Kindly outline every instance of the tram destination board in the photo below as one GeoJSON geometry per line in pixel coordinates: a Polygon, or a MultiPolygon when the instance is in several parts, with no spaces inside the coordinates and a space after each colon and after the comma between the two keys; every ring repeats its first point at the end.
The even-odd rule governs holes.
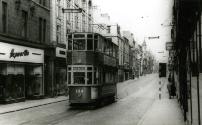
{"type": "Polygon", "coordinates": [[[159,77],[166,77],[166,63],[159,63],[159,77]]]}

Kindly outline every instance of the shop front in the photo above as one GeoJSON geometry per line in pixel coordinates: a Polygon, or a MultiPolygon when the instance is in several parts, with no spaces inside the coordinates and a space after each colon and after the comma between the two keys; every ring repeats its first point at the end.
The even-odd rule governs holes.
{"type": "Polygon", "coordinates": [[[31,98],[36,98],[43,97],[44,93],[44,76],[43,72],[44,58],[44,51],[40,49],[37,49],[29,47],[22,46],[11,44],[0,42],[0,102],[3,103],[15,102],[20,101],[31,98]]]}
{"type": "Polygon", "coordinates": [[[65,48],[57,47],[56,48],[56,52],[55,67],[55,83],[54,87],[56,92],[56,95],[64,95],[65,93],[66,86],[67,82],[67,68],[66,59],[67,53],[66,55],[66,50],[65,48]]]}

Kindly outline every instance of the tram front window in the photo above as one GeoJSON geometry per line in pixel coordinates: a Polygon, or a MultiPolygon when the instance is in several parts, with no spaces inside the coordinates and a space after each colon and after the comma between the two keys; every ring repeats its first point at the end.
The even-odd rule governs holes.
{"type": "Polygon", "coordinates": [[[85,84],[85,72],[74,72],[74,84],[85,84]]]}

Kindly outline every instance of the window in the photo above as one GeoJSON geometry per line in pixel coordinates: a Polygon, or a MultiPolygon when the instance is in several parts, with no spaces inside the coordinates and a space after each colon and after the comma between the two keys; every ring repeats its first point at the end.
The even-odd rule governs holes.
{"type": "Polygon", "coordinates": [[[6,2],[2,2],[2,21],[3,29],[3,33],[6,33],[7,31],[7,3],[6,2]]]}
{"type": "Polygon", "coordinates": [[[68,50],[72,50],[72,40],[68,40],[68,50]]]}
{"type": "Polygon", "coordinates": [[[92,84],[92,72],[87,72],[87,84],[92,84]]]}
{"type": "Polygon", "coordinates": [[[85,26],[86,22],[85,21],[85,16],[86,15],[82,14],[82,31],[85,32],[85,26]]]}
{"type": "Polygon", "coordinates": [[[59,25],[58,24],[56,29],[57,29],[56,39],[57,43],[60,43],[61,41],[61,26],[59,25]]]}
{"type": "Polygon", "coordinates": [[[42,39],[42,18],[39,18],[39,40],[41,43],[42,39]]]}
{"type": "Polygon", "coordinates": [[[74,75],[74,84],[85,84],[85,72],[75,72],[73,73],[74,75]]]}
{"type": "Polygon", "coordinates": [[[73,47],[74,50],[85,50],[85,39],[76,39],[72,42],[74,42],[73,47]]]}
{"type": "Polygon", "coordinates": [[[46,6],[46,0],[43,0],[43,5],[46,6]]]}
{"type": "Polygon", "coordinates": [[[109,26],[107,26],[107,33],[111,33],[111,27],[109,26]]]}
{"type": "Polygon", "coordinates": [[[26,11],[22,10],[22,22],[23,26],[22,24],[21,36],[23,37],[27,37],[27,27],[28,17],[28,13],[26,11]]]}
{"type": "Polygon", "coordinates": [[[68,72],[68,84],[71,84],[71,72],[68,72]]]}
{"type": "Polygon", "coordinates": [[[75,28],[78,29],[79,27],[79,21],[78,14],[76,14],[75,19],[75,28]]]}
{"type": "Polygon", "coordinates": [[[91,39],[87,39],[87,50],[93,50],[93,40],[91,39]]]}
{"type": "Polygon", "coordinates": [[[39,0],[39,4],[40,4],[44,6],[46,6],[46,0],[39,0]]]}
{"type": "Polygon", "coordinates": [[[44,19],[43,22],[43,40],[45,43],[46,39],[46,19],[44,19]]]}
{"type": "Polygon", "coordinates": [[[40,16],[39,21],[39,41],[41,42],[45,42],[46,40],[46,19],[42,19],[40,16]]]}

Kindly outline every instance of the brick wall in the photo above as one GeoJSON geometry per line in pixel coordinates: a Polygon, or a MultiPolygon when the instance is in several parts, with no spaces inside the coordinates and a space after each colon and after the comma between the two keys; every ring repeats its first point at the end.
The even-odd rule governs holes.
{"type": "Polygon", "coordinates": [[[2,35],[10,36],[14,38],[24,39],[26,41],[31,41],[35,43],[39,43],[39,17],[46,19],[46,39],[44,43],[47,44],[49,44],[50,40],[50,5],[49,0],[46,0],[46,6],[39,4],[39,0],[0,0],[0,35],[4,34],[2,35]],[[8,13],[7,11],[8,22],[7,33],[3,33],[2,20],[2,2],[6,2],[7,3],[8,13]],[[27,36],[26,38],[21,36],[22,27],[23,23],[22,19],[22,11],[26,11],[28,15],[27,32],[27,36]],[[20,1],[20,2],[19,6],[17,6],[16,1],[20,1]],[[32,10],[33,8],[33,12],[32,10]]]}

